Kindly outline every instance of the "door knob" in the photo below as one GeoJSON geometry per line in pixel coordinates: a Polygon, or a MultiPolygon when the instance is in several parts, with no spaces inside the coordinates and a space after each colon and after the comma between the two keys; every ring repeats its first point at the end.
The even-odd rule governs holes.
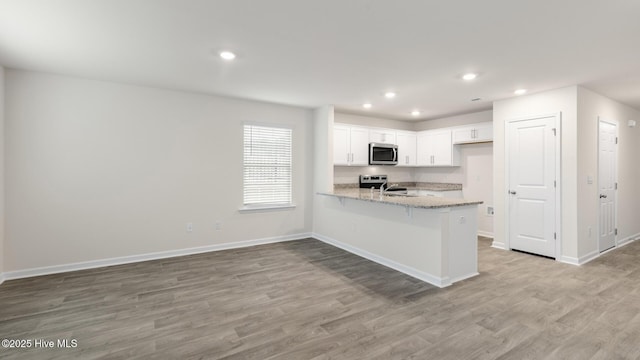
{"type": "Polygon", "coordinates": [[[510,191],[508,192],[512,195],[516,195],[516,191],[510,191]]]}
{"type": "Polygon", "coordinates": [[[607,195],[602,194],[601,193],[600,198],[607,198],[607,195]]]}

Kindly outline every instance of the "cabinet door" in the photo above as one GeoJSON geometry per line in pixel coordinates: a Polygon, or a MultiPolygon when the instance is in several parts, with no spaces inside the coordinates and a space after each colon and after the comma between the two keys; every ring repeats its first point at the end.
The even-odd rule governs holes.
{"type": "Polygon", "coordinates": [[[475,138],[474,140],[478,142],[485,142],[492,141],[493,139],[493,123],[489,122],[490,123],[484,123],[478,124],[478,125],[475,129],[475,138]]]}
{"type": "Polygon", "coordinates": [[[333,154],[333,159],[334,165],[349,165],[351,159],[350,144],[350,128],[344,126],[334,125],[333,136],[334,149],[333,154]]]}
{"type": "Polygon", "coordinates": [[[417,137],[415,133],[406,133],[398,132],[396,135],[396,139],[398,147],[398,166],[415,166],[417,163],[416,159],[417,151],[417,137]]]}
{"type": "Polygon", "coordinates": [[[432,137],[433,151],[433,161],[432,165],[437,166],[443,166],[452,165],[452,148],[451,131],[443,131],[434,133],[432,137]]]}
{"type": "Polygon", "coordinates": [[[357,127],[351,127],[350,135],[350,139],[351,165],[364,166],[368,165],[369,139],[369,129],[365,128],[357,127]]]}
{"type": "Polygon", "coordinates": [[[474,138],[475,132],[475,128],[471,127],[464,127],[466,128],[461,128],[453,130],[453,144],[456,144],[467,143],[475,141],[474,138]]]}
{"type": "Polygon", "coordinates": [[[431,166],[433,157],[433,149],[432,134],[424,132],[418,134],[417,139],[417,166],[431,166]]]}
{"type": "Polygon", "coordinates": [[[396,144],[396,132],[392,130],[386,129],[370,129],[370,142],[383,143],[392,144],[396,144]]]}
{"type": "Polygon", "coordinates": [[[471,125],[467,127],[455,128],[453,131],[453,144],[461,144],[483,142],[493,141],[493,124],[490,122],[485,122],[471,125]]]}

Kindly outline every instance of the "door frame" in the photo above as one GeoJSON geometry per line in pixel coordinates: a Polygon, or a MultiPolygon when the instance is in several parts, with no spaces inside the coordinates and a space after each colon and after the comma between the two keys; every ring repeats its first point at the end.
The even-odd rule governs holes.
{"type": "Polygon", "coordinates": [[[555,112],[536,115],[532,115],[515,118],[506,121],[505,125],[505,169],[504,173],[505,187],[503,191],[505,202],[505,249],[511,250],[510,241],[510,209],[511,199],[509,194],[510,186],[510,145],[510,128],[512,123],[543,118],[553,117],[557,118],[555,142],[556,150],[555,158],[556,162],[556,170],[555,215],[555,231],[556,235],[555,252],[555,261],[561,261],[562,257],[562,207],[562,165],[562,150],[561,146],[562,126],[562,112],[555,112]]]}
{"type": "MultiPolygon", "coordinates": [[[[616,129],[616,139],[619,139],[619,125],[617,121],[608,119],[598,116],[596,124],[597,130],[597,178],[596,187],[598,197],[600,192],[600,124],[602,122],[609,124],[614,125],[616,129]]],[[[596,228],[598,254],[601,254],[600,241],[600,230],[601,210],[598,202],[597,206],[598,220],[596,228]]],[[[617,230],[618,218],[618,193],[617,188],[614,194],[615,207],[614,205],[614,219],[615,227],[617,230]]],[[[614,182],[618,184],[618,148],[616,148],[614,163],[614,182]]],[[[614,236],[614,246],[608,250],[616,249],[619,245],[617,233],[614,236]]]]}

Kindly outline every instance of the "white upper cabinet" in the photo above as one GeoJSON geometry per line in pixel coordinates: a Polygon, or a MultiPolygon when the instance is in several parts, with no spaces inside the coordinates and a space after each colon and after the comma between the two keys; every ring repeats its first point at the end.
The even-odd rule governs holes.
{"type": "Polygon", "coordinates": [[[396,144],[396,130],[386,129],[371,128],[369,132],[369,141],[377,143],[396,144]]]}
{"type": "Polygon", "coordinates": [[[334,124],[334,165],[343,166],[367,166],[369,158],[369,142],[393,144],[398,145],[398,166],[439,167],[460,166],[460,148],[455,144],[461,144],[492,141],[493,124],[488,122],[458,127],[440,129],[418,132],[378,128],[371,128],[346,124],[334,124]]]}
{"type": "Polygon", "coordinates": [[[351,127],[351,151],[352,155],[351,160],[351,165],[364,166],[368,165],[369,157],[369,129],[361,127],[351,127]]]}
{"type": "Polygon", "coordinates": [[[334,143],[333,159],[334,165],[349,165],[351,159],[350,140],[350,128],[346,126],[334,125],[333,134],[333,145],[334,143]]]}
{"type": "Polygon", "coordinates": [[[420,132],[417,137],[417,166],[459,166],[460,162],[460,156],[458,147],[452,146],[452,131],[448,129],[446,130],[437,130],[420,132]]]}
{"type": "Polygon", "coordinates": [[[333,152],[334,165],[351,166],[364,166],[368,165],[368,155],[369,129],[362,127],[334,124],[334,154],[333,152]]]}
{"type": "Polygon", "coordinates": [[[414,132],[406,132],[398,131],[396,134],[396,140],[398,147],[398,166],[417,166],[417,161],[416,157],[417,155],[417,134],[414,132]]]}
{"type": "Polygon", "coordinates": [[[453,128],[453,144],[477,143],[478,142],[488,142],[493,141],[493,122],[485,122],[457,128],[453,128]]]}

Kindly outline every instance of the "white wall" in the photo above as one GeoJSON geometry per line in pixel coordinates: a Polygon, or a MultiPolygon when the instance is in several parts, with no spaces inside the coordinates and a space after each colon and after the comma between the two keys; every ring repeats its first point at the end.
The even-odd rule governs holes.
{"type": "Polygon", "coordinates": [[[577,259],[578,240],[577,227],[578,220],[577,209],[578,200],[577,183],[577,87],[573,86],[556,90],[526,96],[522,96],[494,102],[493,114],[494,122],[494,134],[493,187],[495,211],[494,222],[494,241],[497,246],[504,246],[506,239],[505,228],[507,219],[505,197],[507,186],[505,175],[505,123],[513,119],[544,114],[562,112],[561,139],[561,166],[562,178],[561,182],[562,196],[562,222],[561,226],[562,256],[566,258],[577,259]]]}
{"type": "Polygon", "coordinates": [[[562,249],[561,260],[576,263],[583,263],[599,253],[597,240],[598,216],[598,186],[597,182],[598,164],[598,117],[618,122],[619,135],[618,158],[619,163],[618,178],[618,241],[625,241],[637,238],[640,234],[640,224],[637,220],[637,215],[640,211],[640,189],[636,186],[640,181],[640,173],[637,164],[637,157],[640,152],[640,134],[636,128],[629,128],[626,124],[629,119],[640,119],[640,112],[627,106],[580,87],[574,86],[566,88],[494,102],[494,189],[496,210],[495,223],[495,240],[497,244],[504,244],[506,219],[505,202],[506,182],[504,172],[505,121],[526,116],[562,112],[561,146],[562,196],[562,249]],[[593,177],[594,183],[588,184],[587,177],[593,177]]]}
{"type": "Polygon", "coordinates": [[[429,130],[470,124],[493,121],[493,110],[488,110],[484,111],[442,118],[417,122],[412,130],[417,131],[429,130]]]}
{"type": "Polygon", "coordinates": [[[310,175],[314,177],[314,192],[327,192],[333,189],[334,166],[333,165],[333,136],[334,110],[334,106],[325,106],[320,108],[315,109],[313,114],[314,118],[313,128],[314,132],[313,140],[314,168],[313,174],[310,175]]]}
{"type": "Polygon", "coordinates": [[[0,284],[3,280],[4,264],[4,248],[5,226],[4,222],[5,220],[5,209],[4,205],[5,201],[4,196],[4,153],[5,141],[4,132],[5,124],[4,120],[5,106],[4,99],[5,69],[0,65],[0,284]]]}
{"type": "Polygon", "coordinates": [[[627,126],[628,120],[640,121],[640,111],[631,108],[584,88],[578,87],[578,182],[578,229],[579,243],[578,252],[579,258],[599,251],[597,234],[599,214],[598,167],[598,117],[605,120],[617,122],[619,142],[618,147],[618,162],[617,227],[619,231],[618,240],[633,239],[640,236],[640,223],[637,218],[640,213],[640,173],[638,163],[638,156],[640,152],[640,127],[631,128],[627,126]],[[593,184],[588,184],[587,179],[588,175],[594,179],[593,184]],[[593,229],[590,236],[588,228],[593,229]]]}
{"type": "Polygon", "coordinates": [[[402,182],[415,182],[413,174],[414,172],[413,168],[406,168],[394,166],[334,166],[334,184],[349,184],[358,183],[360,174],[373,175],[378,175],[383,174],[388,175],[388,178],[391,183],[402,182]]]}
{"type": "Polygon", "coordinates": [[[399,130],[414,130],[415,123],[406,121],[393,120],[370,116],[366,116],[336,112],[335,111],[334,118],[335,123],[340,123],[373,127],[387,128],[399,130]]]}
{"type": "Polygon", "coordinates": [[[6,74],[6,205],[5,272],[118,257],[311,232],[312,227],[313,139],[312,112],[305,109],[204,95],[100,82],[28,72],[9,70],[6,74]],[[242,204],[242,124],[246,121],[289,125],[294,127],[294,210],[254,213],[239,213],[238,209],[242,204]],[[186,222],[194,223],[194,232],[186,233],[186,222]],[[216,220],[222,223],[221,231],[214,230],[216,220]]]}

